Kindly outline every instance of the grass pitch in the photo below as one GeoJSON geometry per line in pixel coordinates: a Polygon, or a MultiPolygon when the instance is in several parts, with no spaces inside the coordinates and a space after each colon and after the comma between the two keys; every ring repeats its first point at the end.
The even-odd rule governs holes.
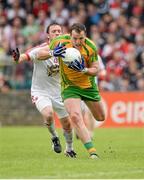
{"type": "MultiPolygon", "coordinates": [[[[79,140],[74,139],[74,146],[78,156],[76,159],[72,159],[65,157],[63,153],[57,154],[52,151],[51,146],[50,137],[46,128],[42,127],[2,127],[0,130],[0,178],[25,178],[56,179],[119,179],[134,179],[144,179],[144,128],[139,128],[135,129],[135,128],[128,129],[124,128],[116,129],[110,129],[100,128],[95,130],[94,139],[94,143],[97,148],[97,151],[101,158],[100,160],[95,160],[89,159],[86,151],[82,144],[79,140]]],[[[64,151],[65,147],[64,140],[61,129],[58,130],[62,145],[64,151]]]]}

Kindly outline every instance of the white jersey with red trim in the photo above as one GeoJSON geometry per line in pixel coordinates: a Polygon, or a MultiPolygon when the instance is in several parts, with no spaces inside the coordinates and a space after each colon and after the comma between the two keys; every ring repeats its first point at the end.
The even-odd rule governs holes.
{"type": "Polygon", "coordinates": [[[99,56],[101,55],[98,55],[98,59],[99,67],[99,71],[101,71],[105,69],[105,66],[103,62],[101,57],[99,56]]]}
{"type": "MultiPolygon", "coordinates": [[[[59,66],[58,59],[54,57],[47,59],[49,60],[41,61],[37,60],[37,51],[39,51],[44,44],[40,46],[38,46],[32,49],[26,53],[30,58],[33,62],[34,66],[33,71],[32,82],[31,89],[31,93],[38,92],[41,94],[46,95],[53,96],[51,97],[56,97],[60,96],[60,83],[59,70],[59,66]]],[[[46,43],[45,45],[47,45],[46,43]]]]}
{"type": "MultiPolygon", "coordinates": [[[[105,66],[103,62],[101,57],[99,56],[101,55],[98,55],[98,59],[99,67],[99,72],[98,70],[99,73],[105,70],[105,66]]],[[[98,84],[98,76],[96,76],[95,79],[96,84],[98,84]]]]}

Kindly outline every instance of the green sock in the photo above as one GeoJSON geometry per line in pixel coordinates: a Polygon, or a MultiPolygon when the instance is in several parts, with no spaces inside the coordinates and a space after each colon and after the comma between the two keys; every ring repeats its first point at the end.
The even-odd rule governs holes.
{"type": "Polygon", "coordinates": [[[88,150],[89,154],[95,153],[96,152],[96,148],[95,150],[93,143],[91,141],[84,144],[84,145],[87,150],[88,150]]]}

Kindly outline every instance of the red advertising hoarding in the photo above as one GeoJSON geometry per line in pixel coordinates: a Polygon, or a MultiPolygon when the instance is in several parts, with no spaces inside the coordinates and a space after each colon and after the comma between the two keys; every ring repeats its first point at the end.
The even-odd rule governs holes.
{"type": "MultiPolygon", "coordinates": [[[[105,109],[106,113],[106,120],[98,125],[100,127],[144,127],[144,92],[103,92],[101,93],[105,109]]],[[[57,117],[56,119],[56,123],[57,127],[61,127],[59,122],[58,121],[57,117]]]]}
{"type": "Polygon", "coordinates": [[[107,127],[144,127],[144,92],[103,92],[102,95],[106,111],[106,119],[102,126],[107,127]]]}

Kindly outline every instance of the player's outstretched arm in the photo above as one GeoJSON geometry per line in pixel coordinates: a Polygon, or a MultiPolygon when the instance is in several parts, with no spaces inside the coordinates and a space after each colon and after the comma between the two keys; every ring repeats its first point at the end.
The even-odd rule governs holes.
{"type": "Polygon", "coordinates": [[[62,45],[60,43],[52,50],[50,50],[48,46],[46,47],[41,48],[37,53],[37,59],[40,60],[45,60],[54,56],[55,57],[64,57],[65,51],[66,48],[62,45]]]}
{"type": "Polygon", "coordinates": [[[13,48],[12,55],[13,59],[16,63],[20,63],[24,61],[28,61],[32,59],[43,60],[47,60],[49,58],[54,57],[52,56],[57,57],[64,57],[65,51],[66,48],[62,45],[60,43],[53,49],[55,50],[49,50],[51,49],[47,46],[35,48],[30,51],[30,49],[28,53],[26,53],[20,54],[20,52],[18,48],[14,49],[13,48]],[[32,56],[30,52],[34,52],[32,54],[32,56]]]}

